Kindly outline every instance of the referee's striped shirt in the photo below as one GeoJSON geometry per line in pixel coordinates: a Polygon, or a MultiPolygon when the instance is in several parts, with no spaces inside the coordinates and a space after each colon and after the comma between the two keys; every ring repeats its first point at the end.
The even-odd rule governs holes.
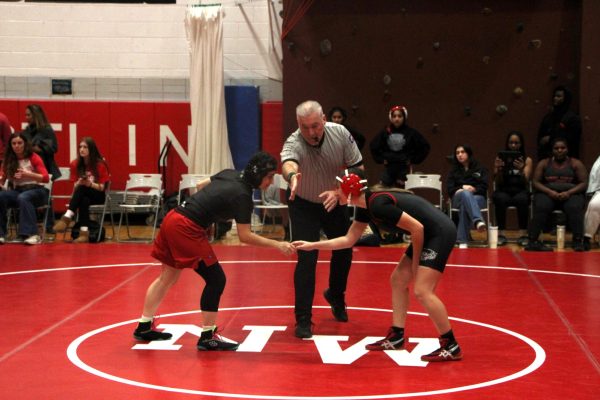
{"type": "Polygon", "coordinates": [[[302,173],[296,195],[306,200],[317,203],[322,203],[323,199],[319,199],[319,194],[327,190],[333,190],[336,186],[335,177],[341,173],[345,168],[362,165],[362,156],[350,132],[342,125],[330,122],[326,122],[324,129],[324,138],[320,147],[314,147],[305,142],[298,129],[289,136],[283,146],[281,153],[281,162],[294,161],[299,165],[298,171],[302,173]]]}

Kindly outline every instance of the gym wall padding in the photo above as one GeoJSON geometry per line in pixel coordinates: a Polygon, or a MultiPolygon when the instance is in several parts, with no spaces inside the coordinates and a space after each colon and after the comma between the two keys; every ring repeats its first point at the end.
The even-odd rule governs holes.
{"type": "Polygon", "coordinates": [[[261,148],[260,137],[260,115],[259,88],[254,86],[225,86],[225,96],[228,136],[230,149],[236,170],[242,170],[252,155],[261,148]]]}
{"type": "MultiPolygon", "coordinates": [[[[25,123],[25,107],[31,103],[38,103],[43,107],[49,120],[55,128],[59,149],[55,159],[60,167],[66,167],[77,152],[77,145],[83,136],[93,136],[103,155],[108,161],[112,178],[111,190],[123,190],[129,173],[158,173],[158,159],[161,148],[161,136],[167,135],[177,141],[181,152],[188,153],[188,131],[191,123],[190,106],[189,102],[164,102],[96,101],[32,99],[0,99],[0,111],[8,117],[14,131],[21,131],[25,123]]],[[[249,86],[225,87],[226,107],[230,147],[236,168],[243,168],[253,153],[260,149],[260,106],[258,88],[249,86]]],[[[169,153],[167,169],[166,193],[170,194],[177,190],[180,175],[188,172],[181,155],[173,145],[169,153]]],[[[56,188],[59,195],[70,195],[73,185],[65,185],[65,188],[56,188]]],[[[273,153],[277,158],[280,149],[273,153]]]]}
{"type": "Polygon", "coordinates": [[[279,101],[273,101],[269,102],[261,103],[262,115],[262,123],[261,127],[262,135],[262,150],[269,153],[279,160],[280,160],[280,154],[283,144],[283,140],[284,136],[283,131],[283,104],[279,101]]]}

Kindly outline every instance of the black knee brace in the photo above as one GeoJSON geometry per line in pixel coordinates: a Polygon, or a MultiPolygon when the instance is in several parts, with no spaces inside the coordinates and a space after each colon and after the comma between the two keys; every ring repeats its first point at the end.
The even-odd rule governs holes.
{"type": "Polygon", "coordinates": [[[214,312],[218,311],[219,304],[221,295],[225,287],[226,281],[226,277],[222,268],[218,262],[208,267],[202,260],[194,271],[198,274],[205,280],[206,284],[201,296],[200,303],[200,310],[205,311],[214,312]]]}

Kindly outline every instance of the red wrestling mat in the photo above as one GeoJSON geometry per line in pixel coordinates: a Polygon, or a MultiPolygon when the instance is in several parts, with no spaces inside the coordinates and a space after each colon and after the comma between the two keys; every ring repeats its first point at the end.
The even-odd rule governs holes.
{"type": "Polygon", "coordinates": [[[322,252],[318,269],[313,322],[315,335],[310,341],[294,338],[293,293],[294,257],[288,259],[275,251],[248,247],[215,246],[228,278],[218,320],[223,336],[242,343],[238,352],[198,352],[195,347],[199,333],[200,315],[197,309],[203,281],[194,273],[186,270],[161,305],[159,326],[175,335],[170,341],[149,344],[135,342],[131,337],[146,289],[158,273],[148,245],[99,244],[81,245],[55,244],[26,248],[16,245],[0,246],[2,298],[0,305],[5,323],[0,348],[0,384],[3,399],[61,398],[66,399],[142,398],[149,399],[224,398],[291,399],[366,399],[419,397],[453,399],[561,399],[566,398],[595,399],[600,391],[600,313],[595,311],[600,300],[600,253],[513,253],[508,249],[492,250],[478,249],[454,250],[438,292],[448,308],[453,328],[465,355],[461,362],[426,364],[419,357],[437,347],[433,325],[413,297],[406,329],[409,342],[405,351],[366,352],[363,345],[384,335],[391,321],[389,275],[404,250],[400,248],[356,248],[347,297],[350,322],[335,322],[322,296],[328,280],[327,252],[322,252]]]}

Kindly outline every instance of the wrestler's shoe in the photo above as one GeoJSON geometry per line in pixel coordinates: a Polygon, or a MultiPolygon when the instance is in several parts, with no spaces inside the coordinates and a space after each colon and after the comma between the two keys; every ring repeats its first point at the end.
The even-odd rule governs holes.
{"type": "Polygon", "coordinates": [[[219,335],[216,333],[218,329],[212,330],[214,331],[203,332],[197,343],[197,349],[201,351],[234,351],[238,349],[239,343],[234,342],[226,341],[219,335]]]}
{"type": "Polygon", "coordinates": [[[440,344],[440,348],[429,354],[421,356],[421,361],[431,362],[454,361],[458,361],[462,359],[462,352],[457,342],[450,343],[448,339],[440,338],[439,340],[440,344]]]}
{"type": "Polygon", "coordinates": [[[397,350],[403,348],[405,341],[404,337],[395,332],[391,326],[386,337],[373,343],[365,345],[365,349],[368,350],[382,351],[385,350],[397,350]]]}
{"type": "Polygon", "coordinates": [[[139,322],[138,325],[133,334],[133,336],[136,340],[145,341],[153,341],[168,340],[172,338],[172,334],[165,332],[156,331],[154,328],[154,321],[150,321],[148,322],[139,322]]]}

